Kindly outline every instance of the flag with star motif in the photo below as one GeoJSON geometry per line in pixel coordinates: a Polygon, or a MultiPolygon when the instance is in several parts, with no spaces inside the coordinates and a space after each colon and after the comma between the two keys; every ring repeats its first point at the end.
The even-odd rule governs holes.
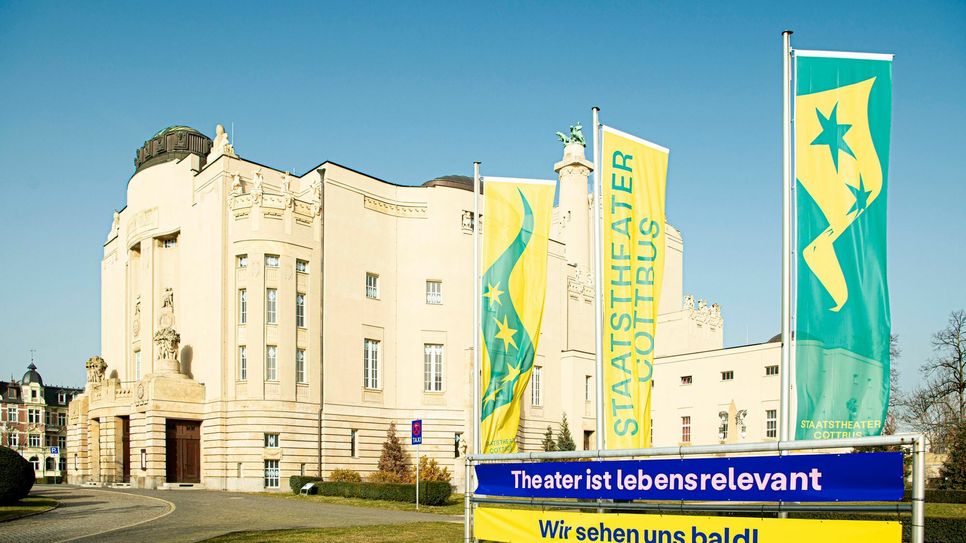
{"type": "Polygon", "coordinates": [[[555,181],[547,181],[486,177],[484,181],[485,229],[483,242],[481,320],[482,361],[480,430],[483,452],[487,454],[516,452],[521,405],[535,361],[546,294],[548,243],[555,187],[555,181]]]}
{"type": "Polygon", "coordinates": [[[797,231],[797,295],[795,329],[795,380],[797,404],[796,439],[826,439],[880,435],[886,417],[890,390],[890,343],[891,321],[886,268],[886,196],[891,120],[892,80],[892,55],[795,50],[795,121],[794,137],[797,231]]]}

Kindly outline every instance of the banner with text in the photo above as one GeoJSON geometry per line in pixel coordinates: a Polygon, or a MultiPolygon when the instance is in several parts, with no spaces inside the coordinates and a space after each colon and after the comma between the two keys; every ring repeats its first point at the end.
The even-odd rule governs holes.
{"type": "Polygon", "coordinates": [[[767,456],[750,456],[718,458],[522,463],[486,463],[475,466],[478,484],[475,494],[515,497],[645,500],[751,501],[778,502],[899,501],[903,496],[903,460],[900,452],[767,456]]]}
{"type": "Polygon", "coordinates": [[[602,174],[603,250],[603,367],[605,448],[610,449],[643,448],[650,446],[650,407],[656,326],[665,254],[665,192],[669,150],[606,126],[602,130],[601,170],[602,174]]]}
{"type": "Polygon", "coordinates": [[[864,541],[880,543],[899,543],[901,539],[901,523],[897,521],[867,521],[782,519],[766,518],[663,515],[575,513],[552,511],[497,509],[482,507],[476,510],[474,524],[474,537],[480,540],[521,543],[537,543],[549,541],[632,543],[658,542],[675,543],[813,543],[817,541],[864,541]]]}

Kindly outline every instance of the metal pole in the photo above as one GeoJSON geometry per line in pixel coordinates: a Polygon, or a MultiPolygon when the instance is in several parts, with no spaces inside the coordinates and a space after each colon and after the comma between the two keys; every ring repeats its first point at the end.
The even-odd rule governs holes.
{"type": "Polygon", "coordinates": [[[472,494],[470,482],[471,472],[471,462],[468,457],[464,457],[464,463],[465,467],[464,476],[464,482],[465,486],[464,495],[464,543],[470,543],[473,537],[472,530],[472,501],[471,503],[472,494]]]}
{"type": "Polygon", "coordinates": [[[480,344],[480,286],[480,226],[479,201],[481,180],[480,175],[480,162],[476,161],[474,165],[473,190],[473,207],[474,211],[473,220],[473,269],[472,273],[473,281],[473,345],[472,349],[473,363],[473,427],[474,443],[473,454],[482,454],[480,428],[480,391],[481,365],[479,348],[480,344]]]}
{"type": "Polygon", "coordinates": [[[783,113],[782,136],[783,141],[782,160],[782,269],[781,290],[781,331],[782,337],[780,383],[780,408],[781,414],[779,440],[784,441],[789,440],[791,421],[790,397],[791,317],[791,275],[792,271],[791,244],[791,75],[791,54],[790,37],[793,31],[787,30],[782,33],[783,41],[783,74],[782,78],[783,100],[783,113]]]}
{"type": "Polygon", "coordinates": [[[419,509],[419,486],[420,464],[420,444],[417,444],[416,449],[416,474],[415,485],[416,511],[420,510],[419,509]]]}
{"type": "Polygon", "coordinates": [[[911,543],[924,543],[924,513],[925,491],[925,449],[924,436],[920,434],[915,441],[913,447],[913,478],[912,501],[911,543]]]}
{"type": "Polygon", "coordinates": [[[595,294],[594,298],[595,318],[595,364],[596,386],[596,449],[605,449],[604,396],[603,363],[603,333],[602,298],[603,292],[602,269],[601,188],[600,175],[600,137],[599,108],[595,106],[592,110],[593,144],[593,174],[594,270],[595,294]]]}

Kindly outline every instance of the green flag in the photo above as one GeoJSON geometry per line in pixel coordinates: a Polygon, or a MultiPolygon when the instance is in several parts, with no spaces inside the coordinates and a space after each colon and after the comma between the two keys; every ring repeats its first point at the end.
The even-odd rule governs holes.
{"type": "Polygon", "coordinates": [[[795,175],[797,183],[797,296],[795,330],[795,363],[797,399],[796,439],[823,439],[880,435],[885,420],[889,396],[891,322],[886,269],[886,196],[891,119],[892,55],[796,51],[795,134],[795,175]]]}

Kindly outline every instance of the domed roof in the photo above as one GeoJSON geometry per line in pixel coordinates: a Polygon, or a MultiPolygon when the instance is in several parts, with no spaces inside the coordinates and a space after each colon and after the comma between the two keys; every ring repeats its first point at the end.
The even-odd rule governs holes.
{"type": "Polygon", "coordinates": [[[36,383],[43,387],[43,381],[41,376],[36,370],[36,366],[31,362],[28,367],[28,370],[23,376],[21,383],[24,384],[36,383]]]}
{"type": "Polygon", "coordinates": [[[469,191],[473,191],[473,181],[472,177],[463,175],[444,175],[425,182],[420,186],[429,188],[438,186],[456,188],[469,191]]]}
{"type": "Polygon", "coordinates": [[[196,129],[183,125],[172,125],[157,132],[152,136],[137,150],[134,161],[136,168],[136,173],[150,166],[174,160],[179,160],[191,154],[195,154],[201,158],[201,167],[205,165],[207,156],[212,146],[212,140],[196,129]]]}

